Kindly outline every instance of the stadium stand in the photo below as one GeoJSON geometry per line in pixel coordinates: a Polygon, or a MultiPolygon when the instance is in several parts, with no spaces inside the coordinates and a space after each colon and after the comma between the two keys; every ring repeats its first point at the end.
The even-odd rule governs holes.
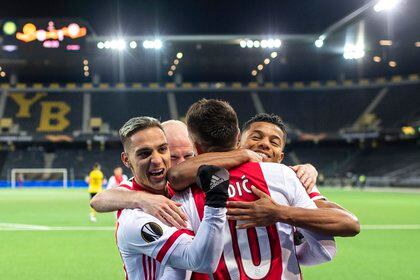
{"type": "Polygon", "coordinates": [[[258,112],[266,112],[279,114],[289,126],[289,142],[286,149],[285,164],[294,164],[311,161],[326,177],[346,177],[348,173],[355,174],[364,174],[372,177],[385,176],[401,183],[402,178],[419,178],[419,166],[420,150],[417,142],[400,140],[402,126],[419,123],[420,118],[418,84],[380,87],[333,88],[329,89],[274,90],[254,89],[250,87],[230,91],[206,89],[195,87],[197,92],[167,89],[160,91],[134,90],[126,91],[117,89],[89,90],[65,93],[52,90],[48,93],[33,91],[27,93],[14,91],[8,93],[4,112],[2,118],[12,120],[18,131],[1,131],[0,135],[5,143],[1,148],[0,173],[0,180],[9,180],[11,168],[68,168],[70,180],[83,180],[95,162],[103,163],[103,170],[106,175],[112,174],[113,167],[120,164],[120,150],[118,130],[125,121],[134,116],[147,115],[155,117],[163,121],[173,118],[182,119],[191,104],[202,98],[215,98],[228,100],[237,112],[241,124],[258,112]],[[16,137],[25,144],[15,146],[11,137],[16,137]],[[372,128],[376,134],[368,135],[372,128]]]}

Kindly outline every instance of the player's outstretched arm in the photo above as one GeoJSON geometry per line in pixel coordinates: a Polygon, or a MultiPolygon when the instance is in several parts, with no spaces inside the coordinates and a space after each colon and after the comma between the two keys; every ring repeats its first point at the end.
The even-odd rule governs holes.
{"type": "Polygon", "coordinates": [[[356,236],[360,231],[360,226],[356,217],[343,210],[339,209],[326,208],[322,209],[311,209],[281,205],[277,204],[271,197],[254,187],[252,187],[252,191],[260,198],[252,202],[228,202],[228,219],[243,221],[237,228],[247,228],[259,226],[265,226],[279,222],[286,223],[293,226],[315,231],[336,236],[356,236]]]}
{"type": "Polygon", "coordinates": [[[214,152],[202,154],[188,160],[170,168],[168,171],[168,180],[171,184],[172,188],[179,191],[186,189],[190,185],[194,183],[196,174],[199,167],[204,164],[218,166],[228,169],[235,167],[243,163],[251,161],[258,162],[262,162],[262,157],[253,151],[246,149],[240,149],[228,152],[214,152]]]}
{"type": "Polygon", "coordinates": [[[179,209],[180,204],[169,199],[161,195],[156,195],[141,191],[132,191],[122,187],[111,189],[109,189],[99,193],[89,202],[92,208],[99,212],[110,212],[122,209],[131,209],[140,208],[145,212],[155,217],[167,225],[171,225],[180,228],[186,227],[187,216],[179,209]]]}

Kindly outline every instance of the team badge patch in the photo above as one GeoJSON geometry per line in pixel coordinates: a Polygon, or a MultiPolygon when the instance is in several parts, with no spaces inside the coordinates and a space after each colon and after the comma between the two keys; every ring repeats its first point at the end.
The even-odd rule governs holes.
{"type": "Polygon", "coordinates": [[[148,243],[150,243],[157,240],[163,235],[163,231],[162,229],[157,223],[153,222],[150,222],[146,224],[141,228],[141,237],[148,243]]]}

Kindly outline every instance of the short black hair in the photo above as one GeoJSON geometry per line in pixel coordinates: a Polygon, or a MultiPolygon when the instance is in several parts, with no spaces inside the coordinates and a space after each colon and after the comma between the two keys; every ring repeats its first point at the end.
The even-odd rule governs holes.
{"type": "Polygon", "coordinates": [[[283,133],[283,138],[284,144],[286,143],[287,133],[286,126],[283,121],[281,117],[275,114],[260,113],[258,114],[257,114],[245,123],[242,127],[242,133],[248,130],[253,123],[258,122],[265,122],[273,124],[280,128],[280,129],[283,133]]]}
{"type": "Polygon", "coordinates": [[[238,119],[236,113],[232,107],[225,101],[214,99],[202,99],[192,104],[186,115],[186,122],[191,136],[193,136],[194,140],[208,149],[210,148],[214,150],[215,148],[219,151],[233,149],[237,142],[237,136],[239,133],[238,119]]]}

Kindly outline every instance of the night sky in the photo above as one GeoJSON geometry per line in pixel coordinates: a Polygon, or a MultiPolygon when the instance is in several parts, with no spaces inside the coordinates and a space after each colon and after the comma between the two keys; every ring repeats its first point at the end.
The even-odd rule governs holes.
{"type": "Polygon", "coordinates": [[[57,18],[61,17],[80,18],[87,20],[98,35],[112,35],[118,33],[126,35],[159,34],[171,35],[190,34],[291,34],[320,33],[328,26],[369,1],[365,0],[319,0],[269,1],[210,1],[184,1],[176,0],[158,1],[114,0],[86,1],[11,1],[0,8],[0,18],[45,17],[57,18]]]}

